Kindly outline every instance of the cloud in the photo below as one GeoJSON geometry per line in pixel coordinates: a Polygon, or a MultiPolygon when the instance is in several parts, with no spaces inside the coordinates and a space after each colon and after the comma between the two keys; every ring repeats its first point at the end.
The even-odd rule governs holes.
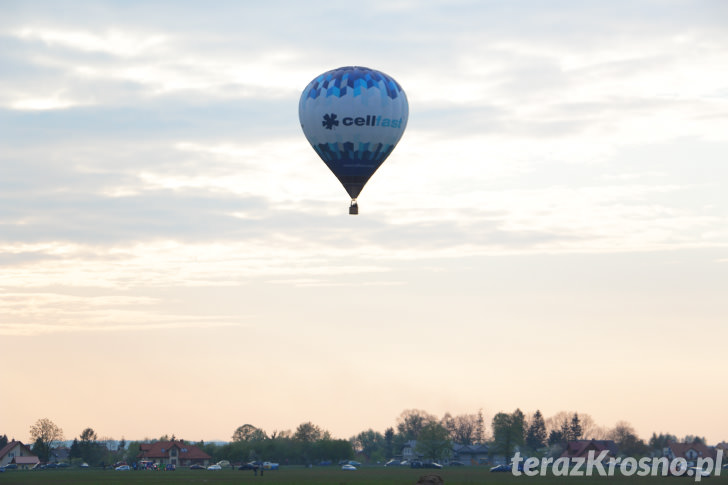
{"type": "Polygon", "coordinates": [[[172,331],[191,328],[210,328],[240,325],[239,321],[232,321],[230,317],[218,316],[201,316],[185,314],[172,314],[159,311],[155,306],[161,302],[148,297],[113,295],[91,295],[26,291],[22,293],[4,292],[0,307],[0,335],[11,336],[32,336],[53,333],[68,333],[89,332],[96,333],[146,331],[157,329],[172,331]],[[50,320],[46,315],[50,310],[55,316],[50,320]]]}
{"type": "Polygon", "coordinates": [[[718,180],[725,169],[719,153],[725,153],[725,109],[724,31],[715,17],[726,8],[715,2],[702,2],[697,9],[678,1],[657,9],[651,2],[619,2],[607,8],[562,2],[544,12],[528,2],[499,3],[463,2],[374,2],[347,24],[348,8],[320,1],[298,10],[283,2],[272,17],[272,6],[222,2],[203,15],[191,2],[93,2],[82,17],[49,2],[40,10],[14,2],[0,28],[4,74],[0,80],[0,208],[0,261],[10,270],[4,284],[37,287],[45,278],[59,285],[71,284],[64,274],[112,288],[151,285],[229,285],[261,278],[310,284],[340,284],[340,274],[382,272],[404,261],[426,261],[483,255],[642,251],[670,248],[725,246],[726,213],[718,180]],[[404,140],[363,191],[359,218],[346,216],[347,196],[303,139],[296,115],[299,91],[319,72],[344,64],[367,64],[395,75],[408,93],[412,113],[404,140]],[[170,251],[191,262],[182,275],[164,269],[181,265],[170,251]]]}

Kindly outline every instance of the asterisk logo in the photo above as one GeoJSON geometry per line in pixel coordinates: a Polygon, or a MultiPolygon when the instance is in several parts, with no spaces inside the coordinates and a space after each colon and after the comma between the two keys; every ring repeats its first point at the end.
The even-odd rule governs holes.
{"type": "Polygon", "coordinates": [[[336,119],[337,115],[333,113],[329,114],[325,114],[323,117],[322,126],[326,128],[327,129],[332,130],[334,126],[338,126],[340,122],[336,119]]]}

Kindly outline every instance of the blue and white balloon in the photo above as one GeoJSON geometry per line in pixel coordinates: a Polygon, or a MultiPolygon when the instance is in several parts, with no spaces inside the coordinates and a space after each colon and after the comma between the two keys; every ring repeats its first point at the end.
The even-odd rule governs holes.
{"type": "Polygon", "coordinates": [[[408,121],[408,104],[406,96],[400,85],[391,77],[379,71],[359,66],[348,66],[325,72],[310,82],[302,93],[299,104],[299,118],[304,134],[319,156],[339,180],[352,199],[352,213],[357,213],[356,199],[369,179],[391,153],[403,134],[408,121]]]}

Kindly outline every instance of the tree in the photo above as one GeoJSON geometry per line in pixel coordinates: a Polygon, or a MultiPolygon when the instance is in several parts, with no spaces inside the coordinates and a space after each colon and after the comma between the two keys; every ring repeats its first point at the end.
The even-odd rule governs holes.
{"type": "Polygon", "coordinates": [[[81,432],[79,445],[81,457],[84,461],[93,465],[96,464],[99,455],[97,443],[96,442],[98,437],[96,433],[92,428],[88,427],[81,432]]]}
{"type": "Polygon", "coordinates": [[[517,445],[523,445],[525,436],[525,416],[521,410],[517,408],[511,415],[512,419],[512,429],[514,436],[514,443],[517,445]]]}
{"type": "Polygon", "coordinates": [[[385,430],[384,436],[385,444],[385,458],[390,459],[395,455],[394,450],[394,437],[395,435],[394,430],[391,426],[385,430]]]}
{"type": "Polygon", "coordinates": [[[600,440],[607,439],[606,436],[607,430],[603,427],[597,425],[589,414],[583,413],[579,413],[578,417],[580,426],[582,431],[580,439],[593,439],[600,440]]]}
{"type": "Polygon", "coordinates": [[[643,440],[638,437],[633,427],[628,423],[624,421],[619,421],[609,433],[609,439],[613,440],[617,445],[621,454],[635,457],[645,455],[647,452],[647,447],[643,440]]]}
{"type": "Polygon", "coordinates": [[[36,453],[42,461],[48,461],[52,445],[54,442],[63,440],[63,430],[50,420],[46,418],[41,418],[30,428],[30,436],[34,441],[34,448],[37,447],[40,454],[36,453]]]}
{"type": "Polygon", "coordinates": [[[70,448],[69,453],[69,458],[73,460],[74,459],[81,458],[82,456],[80,446],[78,439],[74,438],[74,439],[70,448]]]}
{"type": "Polygon", "coordinates": [[[559,430],[554,429],[549,433],[548,442],[548,446],[552,446],[561,442],[564,441],[564,437],[561,431],[559,430]]]}
{"type": "Polygon", "coordinates": [[[338,461],[344,459],[349,459],[353,458],[353,450],[351,444],[348,440],[336,439],[321,439],[312,446],[311,454],[311,458],[318,461],[325,460],[329,460],[338,461]]]}
{"type": "Polygon", "coordinates": [[[49,461],[50,453],[50,447],[39,438],[37,438],[34,442],[33,446],[32,446],[31,450],[40,460],[45,462],[49,461]]]}
{"type": "Polygon", "coordinates": [[[578,414],[574,412],[571,422],[569,426],[569,436],[570,440],[579,440],[582,435],[582,428],[579,419],[578,414]]]}
{"type": "Polygon", "coordinates": [[[596,425],[593,419],[589,414],[579,413],[568,411],[561,411],[545,420],[547,436],[551,437],[553,431],[558,431],[553,436],[561,437],[556,441],[567,441],[573,439],[598,439],[596,440],[608,439],[607,434],[607,429],[601,426],[596,425]],[[578,428],[573,428],[573,422],[576,415],[578,422],[578,428]]]}
{"type": "Polygon", "coordinates": [[[77,441],[78,445],[78,452],[83,461],[93,466],[109,461],[109,448],[108,441],[114,441],[109,438],[99,438],[96,432],[92,428],[88,427],[81,432],[80,441],[77,441]]]}
{"type": "Polygon", "coordinates": [[[547,438],[546,431],[545,422],[540,410],[536,410],[526,432],[526,437],[525,442],[528,447],[535,451],[545,446],[547,438]]]}
{"type": "Polygon", "coordinates": [[[306,443],[312,443],[322,438],[323,433],[321,429],[317,426],[310,422],[306,422],[299,425],[294,434],[293,437],[294,440],[306,443]]]}
{"type": "Polygon", "coordinates": [[[1,437],[0,435],[0,449],[1,449],[8,444],[8,439],[6,435],[4,433],[1,437]]]}
{"type": "Polygon", "coordinates": [[[447,411],[440,421],[440,423],[448,432],[452,436],[455,432],[455,421],[452,415],[447,411]]]}
{"type": "Polygon", "coordinates": [[[568,440],[570,420],[573,414],[566,411],[561,411],[556,414],[546,419],[545,421],[547,433],[551,442],[552,436],[554,439],[558,438],[558,441],[568,440]]]}
{"type": "Polygon", "coordinates": [[[235,442],[244,442],[259,441],[268,438],[266,433],[261,429],[249,424],[244,424],[236,429],[231,439],[235,442]]]}
{"type": "Polygon", "coordinates": [[[278,438],[280,439],[287,438],[291,438],[293,437],[293,433],[289,430],[281,430],[283,431],[274,430],[271,434],[270,439],[274,440],[274,439],[278,438]]]}
{"type": "Polygon", "coordinates": [[[474,414],[465,414],[452,417],[448,412],[443,418],[441,422],[442,426],[448,430],[451,440],[456,443],[466,445],[471,445],[475,443],[478,432],[478,415],[474,414]]]}
{"type": "Polygon", "coordinates": [[[446,428],[441,424],[436,422],[429,422],[421,429],[419,435],[416,446],[417,452],[422,454],[427,459],[431,459],[435,461],[439,461],[446,457],[451,448],[450,434],[446,428]]]}
{"type": "Polygon", "coordinates": [[[474,440],[476,444],[483,444],[485,441],[485,422],[482,409],[479,409],[478,413],[477,418],[475,433],[474,440]]]}
{"type": "Polygon", "coordinates": [[[127,463],[131,463],[137,460],[137,458],[140,452],[140,446],[142,442],[138,441],[132,441],[127,444],[125,453],[122,456],[122,461],[126,461],[127,463]]]}
{"type": "Polygon", "coordinates": [[[667,447],[670,442],[677,443],[678,441],[676,436],[668,433],[665,434],[661,433],[658,436],[654,431],[651,437],[648,442],[648,446],[653,449],[657,450],[661,453],[664,448],[667,447]]]}
{"type": "Polygon", "coordinates": [[[495,448],[502,453],[503,453],[506,459],[510,459],[512,452],[516,446],[520,446],[524,444],[524,428],[525,418],[520,409],[517,409],[511,414],[501,412],[495,415],[493,419],[493,431],[495,448]]]}
{"type": "Polygon", "coordinates": [[[97,435],[95,431],[91,428],[90,427],[83,430],[80,436],[82,442],[93,442],[97,440],[97,435]]]}
{"type": "Polygon", "coordinates": [[[371,429],[361,432],[352,439],[354,446],[369,460],[373,460],[378,454],[380,458],[385,458],[385,439],[382,434],[371,429]]]}
{"type": "Polygon", "coordinates": [[[417,440],[420,432],[427,424],[439,422],[436,417],[422,410],[410,409],[402,412],[398,418],[397,423],[397,431],[404,441],[413,440],[417,440]]]}
{"type": "Polygon", "coordinates": [[[572,439],[571,434],[571,429],[570,422],[568,421],[563,421],[561,425],[560,432],[563,437],[564,442],[565,441],[569,441],[572,439]]]}

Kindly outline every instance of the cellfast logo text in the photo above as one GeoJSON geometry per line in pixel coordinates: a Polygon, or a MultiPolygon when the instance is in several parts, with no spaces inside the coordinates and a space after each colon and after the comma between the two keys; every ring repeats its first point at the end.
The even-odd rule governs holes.
{"type": "MultiPolygon", "coordinates": [[[[380,115],[365,115],[367,116],[351,117],[345,117],[341,119],[341,123],[344,127],[357,126],[375,127],[396,128],[402,128],[403,118],[396,119],[383,117],[380,115]]],[[[331,130],[340,125],[337,114],[333,113],[323,115],[322,126],[327,129],[331,130]]]]}

